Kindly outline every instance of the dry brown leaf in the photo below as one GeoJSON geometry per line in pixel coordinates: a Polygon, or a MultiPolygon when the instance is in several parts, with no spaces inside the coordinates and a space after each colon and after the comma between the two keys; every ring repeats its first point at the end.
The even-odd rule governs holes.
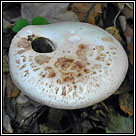
{"type": "Polygon", "coordinates": [[[130,3],[117,3],[113,4],[116,5],[119,10],[121,10],[121,11],[125,16],[128,20],[128,18],[133,18],[133,3],[132,2],[130,3]]]}
{"type": "Polygon", "coordinates": [[[125,37],[130,39],[130,42],[128,42],[128,50],[130,51],[129,58],[130,63],[133,65],[133,47],[134,49],[133,40],[133,30],[128,24],[126,27],[125,33],[124,31],[124,35],[127,36],[125,37]]]}
{"type": "Polygon", "coordinates": [[[78,3],[74,3],[72,7],[72,11],[74,11],[78,17],[79,21],[81,21],[81,22],[85,20],[85,22],[92,24],[96,25],[95,24],[96,20],[96,17],[102,13],[102,3],[78,3]],[[92,9],[89,14],[86,20],[85,19],[85,18],[87,14],[87,12],[91,9],[92,7],[92,9]],[[95,4],[95,6],[93,5],[95,4]]]}
{"type": "Polygon", "coordinates": [[[133,40],[131,40],[131,41],[128,45],[128,49],[130,52],[129,59],[131,64],[133,65],[133,40]]]}
{"type": "Polygon", "coordinates": [[[7,80],[6,84],[7,88],[7,94],[8,98],[13,97],[17,97],[19,95],[20,91],[15,85],[12,81],[9,73],[7,76],[7,80]]]}
{"type": "Polygon", "coordinates": [[[133,95],[129,93],[123,93],[125,94],[121,94],[119,97],[119,102],[120,108],[126,113],[130,115],[128,116],[133,116],[133,95]]]}
{"type": "MultiPolygon", "coordinates": [[[[133,18],[133,8],[128,7],[128,5],[124,7],[122,11],[122,12],[128,20],[128,18],[133,18]]],[[[132,5],[132,7],[133,7],[133,6],[132,5]]]]}
{"type": "Polygon", "coordinates": [[[133,2],[131,3],[125,3],[125,4],[128,8],[133,9],[133,2]]]}

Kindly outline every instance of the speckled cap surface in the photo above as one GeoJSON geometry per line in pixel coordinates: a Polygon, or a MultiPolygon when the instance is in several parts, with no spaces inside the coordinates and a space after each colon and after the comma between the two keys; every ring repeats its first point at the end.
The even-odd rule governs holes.
{"type": "Polygon", "coordinates": [[[75,109],[84,108],[92,105],[104,100],[114,93],[120,86],[124,79],[126,75],[128,67],[128,59],[126,54],[121,44],[111,35],[109,33],[98,27],[90,24],[77,22],[63,22],[61,23],[50,24],[48,25],[28,26],[19,31],[13,39],[10,47],[9,54],[9,63],[10,71],[12,79],[18,88],[27,95],[39,102],[48,106],[60,109],[75,109]],[[33,40],[38,37],[43,37],[49,39],[53,44],[53,52],[49,53],[39,53],[33,50],[31,44],[33,40]]]}

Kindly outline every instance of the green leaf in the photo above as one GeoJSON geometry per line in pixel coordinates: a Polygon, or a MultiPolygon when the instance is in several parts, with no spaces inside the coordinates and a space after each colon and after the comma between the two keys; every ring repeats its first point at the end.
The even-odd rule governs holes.
{"type": "Polygon", "coordinates": [[[28,25],[30,25],[30,24],[27,19],[21,19],[17,21],[16,24],[12,29],[14,32],[18,32],[19,31],[24,27],[28,25]]]}
{"type": "Polygon", "coordinates": [[[110,120],[107,127],[106,128],[106,133],[133,133],[133,118],[131,117],[125,117],[113,112],[111,114],[110,112],[109,119],[110,120]]]}
{"type": "Polygon", "coordinates": [[[45,18],[41,17],[34,17],[32,20],[32,25],[40,25],[49,24],[45,18]]]}

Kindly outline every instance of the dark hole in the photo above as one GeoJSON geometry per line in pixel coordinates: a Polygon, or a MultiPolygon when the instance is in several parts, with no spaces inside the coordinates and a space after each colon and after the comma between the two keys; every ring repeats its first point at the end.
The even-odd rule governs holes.
{"type": "Polygon", "coordinates": [[[52,41],[48,39],[43,37],[41,37],[34,39],[32,42],[32,49],[37,52],[40,53],[49,53],[54,51],[55,49],[55,47],[52,41]]]}

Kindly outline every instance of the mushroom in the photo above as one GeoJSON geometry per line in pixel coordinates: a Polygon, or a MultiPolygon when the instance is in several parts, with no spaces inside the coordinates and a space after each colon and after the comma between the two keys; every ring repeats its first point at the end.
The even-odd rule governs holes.
{"type": "Polygon", "coordinates": [[[128,67],[128,59],[126,54],[121,44],[110,34],[104,30],[96,26],[87,23],[75,22],[62,22],[46,25],[33,25],[27,26],[20,30],[12,40],[9,52],[9,64],[11,76],[12,79],[18,88],[27,95],[39,102],[46,105],[54,108],[63,109],[78,109],[87,107],[100,102],[112,95],[120,86],[124,79],[126,75],[128,67]],[[39,38],[45,41],[50,48],[50,51],[40,52],[34,50],[32,45],[39,46],[34,44],[39,38]]]}

